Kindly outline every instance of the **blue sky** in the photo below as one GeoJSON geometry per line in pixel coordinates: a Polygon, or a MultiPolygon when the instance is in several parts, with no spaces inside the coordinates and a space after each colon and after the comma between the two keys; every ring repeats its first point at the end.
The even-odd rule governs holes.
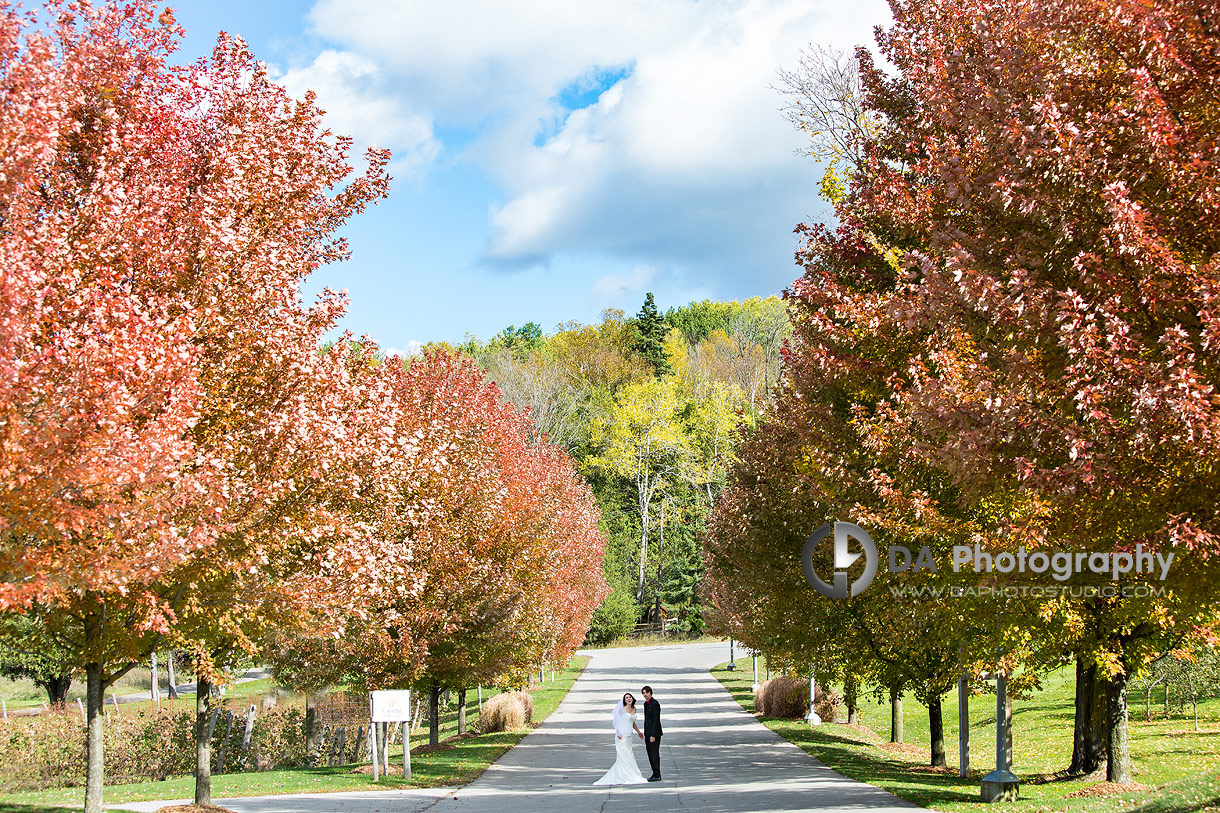
{"type": "Polygon", "coordinates": [[[872,28],[890,20],[884,0],[848,4],[816,0],[580,0],[184,0],[172,5],[188,33],[181,52],[184,62],[209,52],[219,30],[241,35],[294,96],[314,89],[334,130],[394,151],[390,199],[355,218],[346,231],[354,257],[317,275],[312,288],[347,289],[351,302],[342,327],[400,351],[431,340],[460,341],[467,332],[486,339],[508,325],[537,322],[548,332],[567,319],[594,323],[606,307],[634,313],[650,290],[662,309],[702,298],[727,299],[778,293],[795,277],[793,226],[827,214],[816,193],[820,170],[798,151],[803,139],[780,115],[776,70],[795,68],[803,46],[872,44],[872,28]]]}

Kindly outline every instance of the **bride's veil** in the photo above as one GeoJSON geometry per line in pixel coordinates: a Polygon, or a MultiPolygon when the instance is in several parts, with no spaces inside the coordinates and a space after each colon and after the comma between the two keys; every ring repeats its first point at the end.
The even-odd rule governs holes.
{"type": "Polygon", "coordinates": [[[616,705],[613,712],[613,720],[616,730],[618,730],[620,726],[620,722],[626,719],[628,715],[627,714],[624,702],[621,698],[616,705]]]}

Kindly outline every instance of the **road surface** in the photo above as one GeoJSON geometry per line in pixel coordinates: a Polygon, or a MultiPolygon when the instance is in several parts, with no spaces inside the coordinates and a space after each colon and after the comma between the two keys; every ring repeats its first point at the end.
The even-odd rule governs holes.
{"type": "MultiPolygon", "coordinates": [[[[214,800],[237,813],[491,813],[658,811],[697,811],[713,813],[814,810],[835,811],[905,811],[918,808],[878,788],[843,777],[767,729],[739,706],[708,670],[729,656],[726,643],[593,650],[591,662],[556,712],[474,782],[462,788],[267,797],[214,800]],[[615,761],[611,709],[626,690],[637,695],[644,684],[651,685],[662,708],[662,783],[608,788],[591,784],[615,761]]],[[[635,744],[636,758],[646,776],[649,770],[642,742],[635,744]]],[[[126,810],[153,811],[167,802],[122,805],[126,810]]]]}

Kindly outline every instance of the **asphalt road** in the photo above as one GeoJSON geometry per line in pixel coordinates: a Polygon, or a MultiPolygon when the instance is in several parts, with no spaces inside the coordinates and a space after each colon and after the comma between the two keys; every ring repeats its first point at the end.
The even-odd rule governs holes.
{"type": "MultiPolygon", "coordinates": [[[[707,670],[728,657],[726,644],[689,645],[592,651],[590,665],[554,714],[474,782],[462,788],[267,797],[214,800],[237,813],[486,813],[535,813],[545,811],[612,813],[619,811],[699,811],[709,813],[788,811],[892,811],[918,809],[885,791],[837,774],[748,716],[707,670]],[[662,782],[609,788],[592,784],[615,761],[611,710],[624,691],[636,693],[647,682],[662,705],[662,782]]],[[[649,772],[643,744],[637,741],[634,752],[645,775],[649,772]]],[[[154,811],[167,802],[122,805],[129,810],[154,811]]]]}

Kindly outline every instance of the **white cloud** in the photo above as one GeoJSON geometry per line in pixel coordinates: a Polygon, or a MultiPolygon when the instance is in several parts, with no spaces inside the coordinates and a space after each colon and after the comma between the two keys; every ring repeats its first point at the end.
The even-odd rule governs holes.
{"type": "Polygon", "coordinates": [[[294,96],[302,97],[306,90],[314,90],[320,107],[326,111],[325,124],[336,134],[353,136],[357,156],[370,146],[390,148],[393,152],[392,171],[401,174],[417,174],[426,170],[439,153],[442,144],[434,137],[431,116],[413,110],[386,88],[379,67],[369,58],[351,52],[325,50],[307,66],[286,71],[275,78],[294,96]]]}
{"type": "Polygon", "coordinates": [[[702,285],[715,278],[720,294],[731,295],[742,274],[761,278],[773,291],[794,277],[792,227],[818,210],[816,166],[795,154],[803,139],[779,113],[782,100],[772,88],[779,67],[795,67],[801,48],[812,41],[845,47],[872,43],[871,28],[890,19],[884,0],[845,4],[824,0],[625,0],[574,3],[549,0],[471,0],[457,4],[415,0],[320,0],[310,14],[315,33],[346,48],[351,64],[330,57],[352,77],[376,64],[386,77],[375,86],[395,95],[388,109],[357,93],[348,108],[368,111],[372,130],[395,118],[387,110],[408,103],[426,120],[478,133],[462,154],[494,178],[505,198],[489,212],[491,235],[484,252],[488,261],[510,265],[544,262],[557,253],[582,253],[655,268],[658,275],[702,285]],[[623,68],[626,76],[583,110],[567,111],[555,101],[566,88],[578,88],[602,70],[623,68]]]}
{"type": "Polygon", "coordinates": [[[415,356],[421,353],[423,346],[422,342],[414,340],[409,340],[406,347],[401,349],[388,347],[381,349],[382,354],[386,357],[396,356],[405,358],[415,356]]]}
{"type": "Polygon", "coordinates": [[[653,281],[656,274],[653,268],[641,265],[634,268],[627,274],[610,274],[602,277],[594,283],[592,293],[598,301],[620,304],[628,300],[635,300],[653,281]]]}
{"type": "Polygon", "coordinates": [[[437,2],[433,0],[320,0],[309,14],[315,31],[326,39],[342,43],[394,70],[413,97],[455,119],[477,122],[495,112],[536,105],[594,66],[619,65],[630,61],[642,49],[655,48],[666,40],[666,31],[679,26],[692,9],[690,0],[657,4],[647,0],[621,0],[617,2],[556,2],[552,0],[467,0],[463,2],[437,2]]]}

